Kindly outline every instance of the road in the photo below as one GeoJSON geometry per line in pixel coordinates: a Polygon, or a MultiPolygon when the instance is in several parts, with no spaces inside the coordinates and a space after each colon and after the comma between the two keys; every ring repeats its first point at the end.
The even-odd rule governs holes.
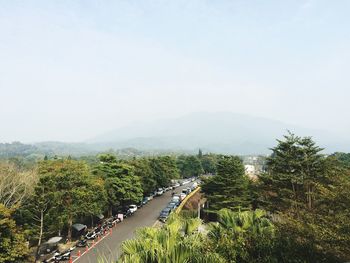
{"type": "MultiPolygon", "coordinates": [[[[127,218],[112,229],[112,233],[110,233],[106,236],[86,253],[84,253],[81,257],[77,258],[78,248],[72,253],[73,262],[80,263],[95,263],[102,259],[106,262],[115,262],[121,252],[120,246],[123,241],[133,238],[136,229],[142,227],[153,226],[157,220],[161,210],[166,207],[171,198],[171,190],[161,195],[163,196],[156,197],[143,207],[137,210],[133,216],[127,218]]],[[[189,187],[190,184],[176,188],[174,191],[179,194],[183,188],[189,187]]],[[[80,249],[82,254],[85,249],[80,249]]]]}

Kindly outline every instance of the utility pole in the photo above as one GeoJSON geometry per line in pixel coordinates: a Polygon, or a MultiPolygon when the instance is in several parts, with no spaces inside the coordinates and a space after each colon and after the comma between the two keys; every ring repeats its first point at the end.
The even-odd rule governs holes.
{"type": "Polygon", "coordinates": [[[198,219],[200,219],[200,207],[201,209],[200,205],[200,201],[199,199],[198,206],[198,219]]]}

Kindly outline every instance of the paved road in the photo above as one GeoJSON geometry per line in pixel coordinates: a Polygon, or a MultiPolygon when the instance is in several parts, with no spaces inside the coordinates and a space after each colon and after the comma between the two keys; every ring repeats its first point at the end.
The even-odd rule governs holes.
{"type": "MultiPolygon", "coordinates": [[[[114,262],[119,257],[120,253],[120,246],[122,242],[133,237],[135,233],[135,229],[148,226],[153,226],[157,219],[161,210],[166,207],[168,203],[171,199],[171,195],[172,191],[169,191],[159,197],[156,197],[143,207],[136,212],[133,216],[127,218],[122,222],[118,224],[113,228],[112,233],[108,235],[102,240],[87,252],[78,259],[73,256],[74,262],[79,263],[96,263],[102,258],[106,260],[103,262],[114,262]]],[[[180,193],[182,189],[188,187],[190,184],[176,188],[174,191],[177,193],[180,193]]],[[[77,250],[72,254],[76,256],[77,250]]],[[[80,251],[83,252],[84,248],[80,251]]]]}

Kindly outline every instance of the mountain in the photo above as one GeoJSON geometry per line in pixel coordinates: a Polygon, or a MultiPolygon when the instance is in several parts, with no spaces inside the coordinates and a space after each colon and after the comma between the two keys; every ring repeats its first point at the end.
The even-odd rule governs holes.
{"type": "Polygon", "coordinates": [[[88,141],[87,143],[98,148],[103,148],[109,146],[109,148],[122,148],[131,147],[143,150],[162,149],[167,149],[189,151],[195,151],[199,148],[208,151],[220,153],[241,154],[265,154],[269,152],[269,148],[276,144],[275,140],[282,137],[289,130],[294,133],[301,136],[312,136],[318,144],[327,149],[327,152],[340,151],[350,151],[350,145],[340,138],[326,131],[309,129],[288,124],[270,119],[226,112],[208,113],[203,112],[201,113],[195,113],[172,119],[158,120],[159,121],[138,123],[103,134],[88,141]]]}

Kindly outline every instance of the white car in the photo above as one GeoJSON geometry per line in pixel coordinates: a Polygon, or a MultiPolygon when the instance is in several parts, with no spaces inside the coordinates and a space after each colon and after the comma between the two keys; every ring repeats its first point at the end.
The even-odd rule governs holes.
{"type": "Polygon", "coordinates": [[[136,212],[138,208],[137,209],[137,205],[131,205],[130,204],[129,209],[131,213],[135,213],[136,212]]]}
{"type": "Polygon", "coordinates": [[[186,180],[182,182],[181,185],[184,185],[190,183],[190,181],[186,180]]]}
{"type": "Polygon", "coordinates": [[[185,193],[181,193],[180,196],[180,201],[183,201],[185,199],[187,195],[185,193]]]}
{"type": "Polygon", "coordinates": [[[176,195],[172,197],[172,201],[179,201],[180,199],[181,198],[177,195],[176,195]]]}
{"type": "Polygon", "coordinates": [[[159,196],[163,194],[164,192],[162,188],[158,188],[157,192],[156,190],[156,195],[159,196]]]}

